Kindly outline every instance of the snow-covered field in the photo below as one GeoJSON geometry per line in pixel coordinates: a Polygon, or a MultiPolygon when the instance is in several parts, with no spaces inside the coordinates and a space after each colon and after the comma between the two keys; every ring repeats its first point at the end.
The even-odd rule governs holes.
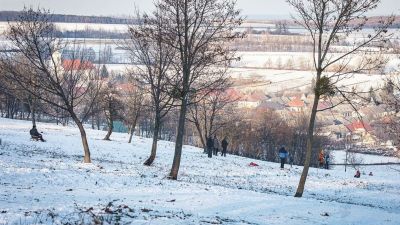
{"type": "MultiPolygon", "coordinates": [[[[292,60],[291,61],[292,66],[298,67],[302,63],[306,65],[309,64],[312,66],[313,58],[312,52],[257,52],[248,51],[244,52],[237,52],[236,54],[240,57],[240,61],[235,62],[232,64],[236,67],[253,67],[261,68],[276,67],[280,64],[284,67],[288,60],[292,60]]],[[[387,57],[390,63],[388,66],[387,70],[391,70],[394,65],[398,66],[399,62],[398,56],[395,54],[386,53],[382,56],[387,57]]],[[[355,65],[361,61],[362,57],[363,56],[355,54],[357,55],[352,55],[349,60],[348,63],[355,65]]],[[[333,53],[328,56],[335,58],[343,55],[343,53],[333,53]]],[[[351,47],[342,46],[337,48],[350,48],[351,51],[351,47]]]]}
{"type": "MultiPolygon", "coordinates": [[[[270,93],[273,92],[278,92],[282,90],[298,89],[303,89],[307,87],[310,87],[312,79],[315,78],[315,73],[310,71],[279,70],[266,69],[258,68],[233,68],[229,70],[232,77],[238,79],[247,78],[257,78],[267,82],[261,87],[265,87],[265,91],[270,93]]],[[[388,77],[384,75],[372,74],[355,74],[345,79],[341,80],[338,84],[349,88],[354,87],[358,90],[363,91],[368,91],[372,87],[382,87],[385,81],[388,77]]],[[[258,88],[262,85],[255,83],[254,86],[258,88]]]]}
{"type": "MultiPolygon", "coordinates": [[[[79,31],[89,29],[97,30],[101,30],[117,32],[124,32],[128,29],[126,24],[106,24],[86,23],[55,23],[55,24],[59,30],[64,31],[79,31]]],[[[0,22],[0,33],[6,31],[8,27],[8,22],[0,22]]]]}
{"type": "MultiPolygon", "coordinates": [[[[96,223],[95,219],[102,216],[104,220],[114,224],[119,221],[135,224],[340,224],[400,224],[400,166],[365,167],[360,170],[366,173],[373,172],[374,176],[362,175],[360,179],[353,178],[354,170],[350,169],[346,174],[343,167],[337,166],[331,170],[311,169],[303,199],[293,197],[302,168],[296,166],[281,171],[278,164],[234,156],[206,158],[201,149],[189,146],[184,147],[181,167],[178,182],[166,179],[173,159],[173,143],[160,141],[159,150],[154,166],[148,167],[141,165],[149,153],[151,140],[135,137],[132,144],[127,143],[128,135],[115,133],[112,137],[113,141],[105,141],[101,140],[105,133],[101,131],[87,130],[93,163],[88,165],[81,163],[83,153],[78,130],[74,128],[41,123],[37,125],[39,130],[44,132],[46,143],[30,141],[28,132],[31,126],[30,122],[4,119],[0,119],[0,137],[2,141],[0,148],[0,224],[30,224],[34,223],[57,224],[77,224],[81,221],[88,223],[96,223]],[[260,167],[248,167],[249,162],[256,162],[260,167]]],[[[400,161],[394,158],[367,156],[366,162],[400,161]]],[[[338,161],[343,156],[343,152],[334,152],[338,161]]]]}

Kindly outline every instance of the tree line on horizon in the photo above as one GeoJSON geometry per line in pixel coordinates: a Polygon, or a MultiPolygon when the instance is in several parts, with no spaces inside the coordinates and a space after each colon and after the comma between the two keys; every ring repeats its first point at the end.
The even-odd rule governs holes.
{"type": "MultiPolygon", "coordinates": [[[[137,20],[132,18],[115,17],[107,16],[87,16],[79,15],[57,14],[53,14],[52,12],[49,22],[60,23],[88,23],[111,24],[132,24],[137,23],[137,20]]],[[[24,14],[24,11],[0,11],[0,21],[6,22],[11,21],[18,21],[20,17],[20,16],[24,14]]]]}

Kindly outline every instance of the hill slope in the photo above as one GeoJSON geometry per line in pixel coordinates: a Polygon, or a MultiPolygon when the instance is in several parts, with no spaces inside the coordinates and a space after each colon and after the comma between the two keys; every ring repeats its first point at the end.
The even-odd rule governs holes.
{"type": "MultiPolygon", "coordinates": [[[[82,147],[77,129],[42,123],[38,125],[40,131],[44,131],[45,143],[30,141],[28,133],[31,125],[28,121],[0,119],[0,137],[3,141],[0,150],[0,224],[26,224],[42,222],[46,224],[76,223],[81,220],[88,224],[100,219],[112,224],[119,220],[136,224],[397,224],[400,219],[400,167],[373,167],[363,168],[365,172],[374,171],[374,177],[363,176],[359,179],[353,178],[353,171],[344,173],[342,166],[329,170],[311,169],[304,198],[300,199],[292,197],[296,187],[302,168],[296,166],[281,171],[278,164],[234,156],[207,158],[199,148],[184,146],[180,175],[177,181],[171,181],[165,178],[169,171],[173,156],[173,143],[161,141],[159,145],[159,153],[154,166],[145,168],[142,164],[149,152],[151,140],[136,137],[131,145],[127,143],[128,135],[114,133],[111,142],[101,140],[105,132],[88,129],[89,143],[94,163],[89,165],[82,164],[82,147]],[[261,166],[249,168],[248,164],[253,161],[261,166]]],[[[382,157],[369,156],[368,161],[392,161],[396,160],[382,157]]],[[[340,151],[335,158],[340,158],[340,151]]]]}

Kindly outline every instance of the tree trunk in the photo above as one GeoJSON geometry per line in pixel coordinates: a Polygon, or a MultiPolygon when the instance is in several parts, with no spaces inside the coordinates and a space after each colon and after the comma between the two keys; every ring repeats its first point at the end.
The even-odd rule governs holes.
{"type": "Polygon", "coordinates": [[[71,116],[72,118],[78,127],[80,132],[83,146],[84,150],[84,163],[91,163],[91,159],[90,154],[89,145],[88,145],[86,133],[82,123],[72,111],[71,116]]]}
{"type": "Polygon", "coordinates": [[[132,124],[129,131],[129,138],[128,143],[131,143],[132,141],[133,136],[134,132],[134,128],[132,124]]]}
{"type": "Polygon", "coordinates": [[[201,138],[201,142],[203,146],[203,151],[204,149],[203,153],[205,154],[208,154],[207,143],[207,142],[209,135],[211,138],[211,134],[206,131],[205,133],[207,134],[200,136],[201,138]]]}
{"type": "Polygon", "coordinates": [[[94,117],[92,114],[91,119],[91,127],[94,131],[95,128],[94,117]]]}
{"type": "Polygon", "coordinates": [[[99,113],[96,113],[96,120],[97,130],[100,130],[101,126],[100,128],[101,124],[99,113]]]}
{"type": "Polygon", "coordinates": [[[196,120],[195,125],[195,126],[199,135],[202,146],[204,150],[203,153],[206,154],[207,154],[207,145],[206,147],[207,134],[203,135],[203,133],[201,129],[200,125],[196,120]],[[204,135],[204,140],[203,138],[204,135]]]}
{"type": "MultiPolygon", "coordinates": [[[[135,128],[137,124],[138,119],[138,115],[136,116],[135,117],[130,129],[130,134],[129,138],[128,143],[131,143],[132,139],[135,129],[135,128]]],[[[140,129],[139,130],[140,132],[140,129]]]]}
{"type": "Polygon", "coordinates": [[[35,108],[34,104],[31,104],[30,106],[31,112],[31,116],[32,126],[36,126],[36,115],[35,108]]]}
{"type": "Polygon", "coordinates": [[[186,97],[184,97],[182,101],[182,105],[181,106],[179,119],[178,126],[175,148],[174,158],[171,170],[169,177],[169,179],[176,180],[177,180],[177,177],[179,169],[183,144],[184,133],[185,129],[185,120],[187,107],[186,102],[186,97]]]}
{"type": "Polygon", "coordinates": [[[103,140],[107,140],[110,141],[110,137],[112,133],[114,127],[113,126],[113,120],[111,116],[109,119],[108,117],[108,130],[106,135],[103,140]]]}
{"type": "Polygon", "coordinates": [[[296,197],[302,197],[304,190],[307,177],[310,165],[312,153],[313,138],[314,126],[317,112],[317,108],[320,96],[318,95],[320,94],[316,94],[314,99],[313,106],[311,114],[308,128],[307,139],[307,143],[306,156],[302,173],[297,190],[295,196],[296,197]]]}
{"type": "Polygon", "coordinates": [[[144,165],[149,166],[151,166],[156,156],[157,146],[158,139],[160,127],[160,123],[161,121],[159,117],[161,116],[157,115],[156,114],[155,125],[154,123],[153,139],[151,153],[150,157],[144,162],[144,165]]]}

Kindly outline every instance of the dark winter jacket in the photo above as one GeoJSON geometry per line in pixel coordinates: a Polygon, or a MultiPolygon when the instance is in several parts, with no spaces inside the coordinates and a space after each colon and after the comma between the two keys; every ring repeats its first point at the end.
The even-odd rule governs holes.
{"type": "Polygon", "coordinates": [[[214,146],[214,142],[212,138],[210,137],[208,138],[207,139],[207,144],[206,144],[208,148],[213,148],[214,146]]]}
{"type": "Polygon", "coordinates": [[[228,143],[226,139],[223,139],[221,144],[223,149],[226,149],[228,145],[228,143]]]}
{"type": "Polygon", "coordinates": [[[282,160],[283,159],[287,158],[288,154],[288,153],[284,147],[283,147],[281,148],[280,148],[279,152],[279,156],[282,160]]]}
{"type": "Polygon", "coordinates": [[[30,131],[30,135],[33,136],[40,136],[40,134],[34,126],[30,131]]]}
{"type": "Polygon", "coordinates": [[[325,157],[325,162],[328,163],[330,162],[330,158],[329,154],[326,154],[325,157]]]}

